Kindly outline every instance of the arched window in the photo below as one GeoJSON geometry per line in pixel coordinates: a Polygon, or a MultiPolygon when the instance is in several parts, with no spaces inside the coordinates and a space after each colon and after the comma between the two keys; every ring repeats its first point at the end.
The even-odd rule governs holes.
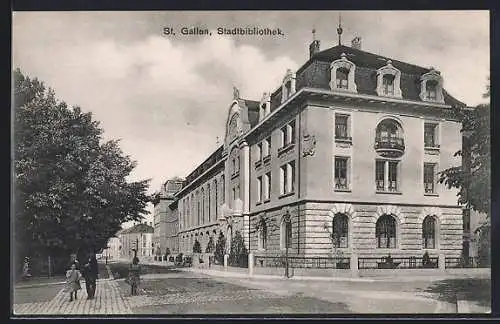
{"type": "Polygon", "coordinates": [[[430,80],[426,82],[426,93],[425,95],[427,100],[437,100],[437,90],[438,82],[434,80],[430,80]]]}
{"type": "Polygon", "coordinates": [[[348,80],[349,70],[345,68],[338,68],[336,71],[336,87],[339,89],[348,89],[348,80]]]}
{"type": "Polygon", "coordinates": [[[214,181],[215,198],[214,196],[215,206],[215,219],[217,219],[218,215],[218,203],[219,205],[218,196],[218,183],[216,178],[214,181]]]}
{"type": "Polygon", "coordinates": [[[422,230],[423,246],[424,249],[435,249],[436,243],[436,222],[434,217],[432,216],[426,216],[424,219],[422,226],[422,230]]]}
{"type": "Polygon", "coordinates": [[[389,74],[385,74],[383,77],[383,94],[386,95],[394,95],[394,79],[395,79],[394,75],[389,74]]]}
{"type": "Polygon", "coordinates": [[[225,203],[225,178],[223,174],[221,177],[221,195],[222,203],[225,203]]]}
{"type": "Polygon", "coordinates": [[[333,243],[336,248],[348,248],[348,218],[346,214],[337,213],[333,219],[332,230],[332,235],[333,243]]]}
{"type": "Polygon", "coordinates": [[[267,247],[267,227],[265,223],[261,223],[261,225],[258,232],[258,248],[261,249],[266,249],[267,247]]]}
{"type": "Polygon", "coordinates": [[[394,218],[390,215],[384,214],[377,220],[376,227],[377,248],[396,248],[396,222],[394,218]]]}
{"type": "Polygon", "coordinates": [[[205,191],[203,187],[201,190],[201,220],[200,224],[204,224],[205,222],[205,191]]]}
{"type": "Polygon", "coordinates": [[[207,201],[208,199],[207,206],[208,210],[207,215],[208,222],[212,221],[211,220],[211,191],[210,184],[207,184],[207,201]]]}
{"type": "Polygon", "coordinates": [[[201,192],[197,191],[196,196],[196,209],[197,221],[196,225],[199,225],[201,220],[201,208],[200,193],[201,192]]]}
{"type": "Polygon", "coordinates": [[[386,119],[379,123],[377,127],[377,131],[376,132],[377,138],[382,139],[389,139],[400,138],[402,134],[402,129],[400,125],[395,120],[391,119],[386,119]]]}

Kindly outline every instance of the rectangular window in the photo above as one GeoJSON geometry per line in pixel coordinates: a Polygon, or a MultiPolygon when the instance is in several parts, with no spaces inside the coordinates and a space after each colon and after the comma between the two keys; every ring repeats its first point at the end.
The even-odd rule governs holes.
{"type": "Polygon", "coordinates": [[[280,129],[280,137],[281,143],[280,147],[284,147],[286,145],[287,141],[287,127],[285,126],[280,129]]]}
{"type": "Polygon", "coordinates": [[[287,127],[288,133],[288,140],[287,144],[290,144],[295,142],[295,120],[293,120],[293,121],[289,123],[287,127]]]}
{"type": "Polygon", "coordinates": [[[344,157],[335,157],[335,189],[348,189],[348,158],[344,157]]]}
{"type": "Polygon", "coordinates": [[[435,193],[435,164],[429,163],[424,163],[424,187],[425,193],[435,193]]]}
{"type": "Polygon", "coordinates": [[[280,168],[280,195],[284,195],[286,194],[293,193],[295,190],[295,161],[290,162],[284,165],[280,168]]]}
{"type": "Polygon", "coordinates": [[[398,175],[397,168],[398,162],[392,161],[388,161],[388,173],[389,171],[388,180],[388,191],[392,191],[393,192],[397,191],[398,187],[397,185],[398,175]]]}
{"type": "Polygon", "coordinates": [[[348,126],[349,116],[347,115],[335,114],[335,137],[341,139],[346,139],[349,137],[348,126]]]}
{"type": "Polygon", "coordinates": [[[262,200],[263,188],[262,177],[258,177],[257,180],[257,203],[260,203],[262,200]]]}
{"type": "Polygon", "coordinates": [[[295,142],[295,119],[288,124],[284,126],[280,129],[281,137],[281,147],[284,147],[295,142]]]}
{"type": "Polygon", "coordinates": [[[270,139],[268,138],[264,140],[263,141],[261,144],[261,154],[263,158],[267,157],[270,153],[270,139]]]}
{"type": "Polygon", "coordinates": [[[232,191],[233,203],[236,199],[236,187],[235,189],[233,186],[232,191]]]}
{"type": "Polygon", "coordinates": [[[289,163],[287,167],[288,175],[287,179],[288,181],[287,190],[288,188],[287,193],[291,193],[295,191],[295,161],[293,161],[289,163]]]}
{"type": "Polygon", "coordinates": [[[288,81],[285,85],[285,98],[288,98],[291,94],[291,81],[288,81]]]}
{"type": "Polygon", "coordinates": [[[379,191],[384,191],[385,189],[385,161],[383,161],[377,160],[376,163],[376,190],[379,191]]]}
{"type": "Polygon", "coordinates": [[[270,200],[271,184],[271,172],[269,172],[264,175],[265,182],[264,183],[264,201],[266,201],[270,200]]]}
{"type": "Polygon", "coordinates": [[[425,123],[424,126],[424,146],[427,147],[437,147],[437,133],[436,135],[437,128],[437,124],[433,123],[425,123]]]}
{"type": "Polygon", "coordinates": [[[398,178],[399,172],[398,167],[399,161],[377,160],[376,163],[375,177],[376,185],[376,191],[393,192],[398,192],[398,178]]]}
{"type": "Polygon", "coordinates": [[[256,161],[260,161],[263,155],[262,156],[262,152],[263,144],[262,143],[258,143],[256,147],[256,161]]]}
{"type": "Polygon", "coordinates": [[[281,195],[285,194],[285,190],[286,176],[286,165],[285,165],[280,168],[280,195],[281,195]]]}

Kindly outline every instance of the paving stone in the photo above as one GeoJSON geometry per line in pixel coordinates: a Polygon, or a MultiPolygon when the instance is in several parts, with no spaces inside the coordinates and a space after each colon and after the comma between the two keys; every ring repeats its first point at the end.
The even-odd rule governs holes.
{"type": "Polygon", "coordinates": [[[87,300],[87,295],[84,288],[78,292],[78,298],[72,302],[69,302],[69,294],[62,289],[59,292],[51,301],[40,303],[14,304],[13,310],[15,315],[83,315],[106,314],[116,315],[119,314],[132,314],[130,304],[128,300],[122,296],[120,289],[116,281],[108,280],[98,280],[96,287],[96,294],[93,300],[87,300]]]}

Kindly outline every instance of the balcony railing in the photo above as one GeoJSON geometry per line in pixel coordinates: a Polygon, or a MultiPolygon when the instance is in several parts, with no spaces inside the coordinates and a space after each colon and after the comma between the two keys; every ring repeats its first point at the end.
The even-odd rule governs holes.
{"type": "Polygon", "coordinates": [[[404,151],[405,149],[404,139],[403,138],[395,137],[377,137],[375,141],[375,149],[394,149],[404,151]]]}
{"type": "Polygon", "coordinates": [[[380,154],[384,156],[399,156],[404,153],[405,149],[404,139],[399,137],[376,137],[374,146],[376,151],[380,154]]]}

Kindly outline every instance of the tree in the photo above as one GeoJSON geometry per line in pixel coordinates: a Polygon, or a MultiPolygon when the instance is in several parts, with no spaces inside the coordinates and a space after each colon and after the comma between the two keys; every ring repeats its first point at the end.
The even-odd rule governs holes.
{"type": "Polygon", "coordinates": [[[210,236],[205,252],[206,253],[210,253],[214,252],[215,248],[214,241],[213,242],[213,238],[214,237],[210,236]]]}
{"type": "Polygon", "coordinates": [[[223,264],[224,260],[224,254],[226,242],[226,240],[222,232],[220,232],[218,239],[216,243],[214,255],[215,259],[218,264],[223,264]]]}
{"type": "Polygon", "coordinates": [[[235,266],[246,267],[248,263],[248,252],[244,243],[244,240],[240,232],[241,231],[236,231],[233,240],[231,244],[231,248],[228,262],[230,265],[235,266]]]}
{"type": "MultiPolygon", "coordinates": [[[[490,193],[491,187],[490,134],[490,103],[486,104],[481,104],[470,110],[459,107],[455,108],[454,112],[456,116],[462,123],[462,132],[464,141],[463,150],[456,151],[455,156],[463,156],[463,165],[449,168],[440,172],[439,182],[444,183],[449,188],[455,188],[459,189],[458,195],[458,203],[467,205],[472,209],[480,213],[490,214],[491,198],[490,193]]],[[[484,95],[485,98],[489,98],[491,86],[487,85],[487,91],[484,95]]]]}
{"type": "Polygon", "coordinates": [[[98,122],[92,119],[92,113],[83,113],[79,107],[69,107],[63,102],[57,100],[53,89],[46,89],[43,83],[36,79],[27,78],[17,68],[14,72],[14,168],[15,222],[14,240],[19,258],[25,255],[69,255],[72,251],[80,254],[94,252],[106,247],[108,241],[120,228],[122,223],[128,221],[140,221],[147,212],[145,208],[151,197],[147,193],[149,179],[130,183],[127,178],[137,164],[122,153],[117,140],[103,141],[102,137],[103,131],[98,122]]]}
{"type": "Polygon", "coordinates": [[[193,253],[202,253],[202,251],[200,243],[196,238],[195,241],[193,245],[193,253]]]}

